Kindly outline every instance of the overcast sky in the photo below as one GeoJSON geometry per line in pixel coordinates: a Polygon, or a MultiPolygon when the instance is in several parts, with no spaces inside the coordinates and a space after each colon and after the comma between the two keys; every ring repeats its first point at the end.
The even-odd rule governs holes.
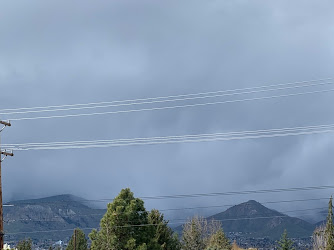
{"type": "MultiPolygon", "coordinates": [[[[0,5],[0,109],[97,102],[163,96],[251,87],[332,77],[334,62],[334,1],[238,1],[125,1],[56,1],[32,0],[28,1],[3,1],[0,5]]],[[[136,196],[217,192],[253,189],[327,185],[333,185],[333,170],[334,136],[330,133],[315,135],[219,142],[190,143],[112,148],[15,152],[15,157],[7,158],[3,163],[3,191],[5,200],[40,197],[68,193],[89,199],[112,198],[123,188],[130,187],[136,196]]],[[[209,133],[328,124],[334,123],[334,92],[299,96],[179,109],[95,116],[11,122],[13,126],[2,131],[2,143],[46,142],[144,137],[209,133]]],[[[166,208],[202,205],[232,204],[253,199],[263,201],[302,198],[329,197],[333,189],[320,192],[284,193],[270,196],[248,195],[209,199],[169,200],[147,203],[148,207],[166,208]]],[[[279,209],[305,206],[293,203],[279,209]]],[[[1,119],[14,118],[2,115],[1,119]]],[[[213,212],[205,210],[204,215],[213,212]]]]}

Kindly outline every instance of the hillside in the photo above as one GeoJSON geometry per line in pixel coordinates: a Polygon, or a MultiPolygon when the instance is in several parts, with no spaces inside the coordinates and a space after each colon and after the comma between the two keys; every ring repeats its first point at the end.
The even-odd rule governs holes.
{"type": "Polygon", "coordinates": [[[312,235],[315,226],[301,219],[288,216],[274,210],[268,208],[253,200],[234,206],[221,213],[208,217],[208,219],[214,219],[222,221],[224,232],[241,232],[249,237],[260,238],[267,238],[276,240],[279,239],[284,229],[287,229],[289,236],[293,238],[306,238],[312,235]]]}
{"type": "Polygon", "coordinates": [[[87,206],[87,202],[83,199],[72,195],[60,195],[39,199],[15,201],[9,203],[15,206],[9,207],[4,207],[4,225],[6,241],[16,240],[27,237],[40,240],[42,239],[63,240],[71,236],[73,234],[72,229],[77,227],[84,228],[88,228],[84,231],[87,233],[91,231],[91,228],[95,228],[99,226],[100,220],[105,212],[103,209],[93,209],[87,206]],[[51,231],[53,230],[63,230],[61,231],[51,231]]]}
{"type": "MultiPolygon", "coordinates": [[[[72,229],[78,227],[83,229],[87,235],[93,228],[97,228],[102,217],[106,210],[102,209],[94,209],[87,206],[87,201],[81,198],[70,195],[60,195],[39,199],[16,201],[10,202],[14,207],[4,207],[4,227],[6,235],[6,242],[14,241],[28,237],[39,241],[49,239],[54,241],[59,240],[68,240],[72,233],[72,229]]],[[[306,238],[311,236],[315,226],[307,222],[297,218],[287,216],[274,210],[269,209],[257,202],[252,200],[232,207],[223,212],[208,217],[208,219],[214,219],[222,221],[224,231],[228,233],[241,232],[244,237],[251,238],[268,238],[273,240],[277,240],[285,229],[287,229],[290,237],[297,238],[306,238]]],[[[182,232],[182,225],[174,230],[182,232]]]]}

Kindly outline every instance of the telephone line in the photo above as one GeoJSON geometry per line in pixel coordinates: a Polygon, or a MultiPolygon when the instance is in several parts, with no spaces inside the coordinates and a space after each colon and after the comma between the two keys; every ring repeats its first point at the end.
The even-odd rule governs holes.
{"type": "Polygon", "coordinates": [[[122,103],[127,102],[133,102],[153,100],[167,99],[174,98],[187,97],[192,96],[207,95],[219,93],[226,93],[240,91],[252,90],[266,88],[292,85],[315,82],[319,82],[331,80],[334,78],[324,78],[322,79],[311,80],[303,81],[291,82],[278,84],[268,85],[264,85],[256,87],[251,87],[241,88],[226,90],[215,91],[195,93],[189,94],[184,94],[165,96],[145,98],[134,99],[120,100],[105,102],[94,102],[83,104],[73,104],[61,105],[47,106],[31,107],[17,108],[5,109],[1,109],[0,112],[13,111],[26,110],[41,109],[58,108],[69,107],[86,106],[106,104],[122,103]]]}
{"type": "Polygon", "coordinates": [[[16,148],[14,147],[10,149],[19,151],[38,150],[52,150],[75,149],[98,148],[114,147],[129,146],[152,145],[164,144],[183,143],[207,142],[218,141],[242,140],[249,139],[271,138],[291,136],[306,135],[318,134],[325,133],[329,133],[334,131],[334,128],[330,128],[328,129],[317,130],[311,131],[302,131],[279,133],[271,134],[249,135],[244,136],[222,137],[200,138],[193,138],[180,140],[176,139],[157,141],[136,142],[124,143],[95,144],[89,145],[84,145],[78,146],[80,145],[52,146],[31,147],[21,148],[16,148]]]}
{"type": "MultiPolygon", "coordinates": [[[[184,210],[204,209],[212,208],[231,207],[239,204],[234,204],[232,205],[224,205],[206,206],[191,207],[177,208],[173,208],[158,210],[161,212],[175,211],[184,210]]],[[[311,198],[307,199],[302,199],[286,200],[276,201],[272,201],[258,202],[261,204],[268,204],[285,203],[304,202],[311,201],[315,201],[328,200],[328,198],[311,198]]]]}
{"type": "MultiPolygon", "coordinates": [[[[19,114],[38,113],[51,112],[68,111],[77,110],[90,109],[103,108],[116,107],[129,106],[142,105],[160,103],[173,102],[186,101],[200,99],[215,98],[219,97],[239,95],[259,93],[264,92],[282,90],[300,88],[325,85],[333,84],[333,82],[325,82],[321,83],[317,83],[304,85],[290,86],[277,88],[256,90],[233,93],[216,94],[207,95],[203,96],[188,97],[172,99],[160,100],[136,102],[114,104],[96,105],[80,107],[59,108],[53,109],[32,110],[26,111],[17,111],[4,113],[0,113],[0,115],[12,115],[19,114]]],[[[221,91],[216,91],[218,93],[221,91]]]]}
{"type": "Polygon", "coordinates": [[[13,118],[9,120],[14,121],[33,120],[42,119],[65,118],[75,117],[90,116],[100,115],[113,114],[125,113],[140,112],[146,111],[169,110],[182,108],[197,107],[221,104],[234,103],[248,101],[264,100],[269,99],[273,99],[285,97],[297,96],[313,94],[322,93],[326,93],[334,91],[334,89],[328,89],[326,90],[312,91],[287,94],[269,96],[249,98],[232,100],[220,101],[214,102],[200,103],[190,104],[171,106],[158,107],[148,108],[137,109],[123,110],[112,111],[102,112],[84,113],[74,114],[61,115],[45,116],[29,117],[13,118]]]}
{"type": "MultiPolygon", "coordinates": [[[[213,219],[209,221],[218,222],[230,221],[247,220],[268,219],[281,218],[288,218],[292,216],[284,215],[278,215],[276,216],[269,216],[249,217],[238,218],[220,219],[213,219]]],[[[6,233],[8,235],[24,234],[41,233],[50,233],[57,232],[72,231],[75,229],[62,229],[60,230],[47,230],[33,231],[6,233]]],[[[149,223],[145,224],[132,224],[120,226],[113,226],[113,228],[118,228],[139,227],[158,226],[162,224],[156,224],[149,223]]],[[[184,221],[174,222],[167,222],[167,225],[174,225],[183,224],[189,222],[188,218],[183,220],[184,221]]],[[[91,230],[95,229],[100,230],[97,228],[82,228],[82,230],[91,230]]]]}
{"type": "Polygon", "coordinates": [[[158,140],[181,139],[189,139],[214,138],[220,136],[234,136],[253,135],[281,132],[292,132],[300,130],[304,131],[307,130],[326,129],[330,129],[334,128],[334,124],[329,124],[325,125],[321,125],[298,127],[291,127],[272,129],[268,129],[243,131],[227,132],[207,134],[195,134],[167,136],[140,138],[120,139],[103,140],[83,141],[74,141],[60,142],[32,143],[10,144],[5,144],[6,148],[23,149],[26,147],[47,147],[53,146],[57,147],[64,146],[87,145],[92,145],[107,144],[121,142],[148,142],[158,140]]]}
{"type": "MultiPolygon", "coordinates": [[[[325,190],[334,189],[334,185],[324,185],[322,186],[295,187],[282,188],[270,189],[248,190],[236,191],[218,192],[208,193],[204,193],[182,194],[164,195],[148,196],[140,196],[137,198],[144,200],[154,200],[171,199],[190,198],[205,197],[228,196],[242,195],[253,194],[278,193],[287,192],[312,191],[319,190],[325,190]]],[[[111,202],[115,199],[111,198],[104,198],[102,199],[86,199],[78,202],[111,202]]],[[[48,201],[38,202],[44,204],[50,204],[68,201],[66,200],[53,201],[55,202],[48,201]]],[[[17,205],[24,204],[37,204],[32,202],[18,202],[17,205]]],[[[16,201],[10,204],[13,204],[15,207],[16,201]]],[[[72,202],[77,202],[76,200],[72,202]]],[[[281,202],[283,201],[278,201],[281,202]]]]}
{"type": "MultiPolygon", "coordinates": [[[[39,219],[40,220],[28,219],[20,219],[4,220],[4,222],[9,223],[13,223],[21,221],[30,222],[59,222],[59,220],[53,220],[47,219],[43,220],[39,219]]],[[[58,218],[65,218],[82,217],[86,217],[97,216],[97,215],[101,216],[105,214],[107,212],[105,211],[104,213],[96,214],[81,214],[62,216],[56,216],[50,217],[55,219],[58,218]]],[[[303,212],[308,211],[322,210],[326,209],[325,205],[324,207],[311,208],[305,209],[301,209],[282,211],[276,211],[282,214],[287,213],[303,212]]],[[[167,221],[171,222],[169,221],[175,221],[186,220],[183,218],[179,218],[177,219],[173,219],[167,221]]],[[[236,205],[224,205],[218,207],[224,207],[228,206],[230,208],[236,205]]],[[[317,213],[328,213],[325,211],[321,211],[317,213]]],[[[239,218],[228,218],[233,220],[239,218]]],[[[163,211],[164,210],[159,210],[159,212],[163,211]]],[[[315,214],[313,213],[306,213],[309,214],[315,214]]],[[[212,208],[210,207],[212,206],[208,207],[206,208],[212,208]]],[[[328,198],[325,199],[328,200],[328,198]]]]}

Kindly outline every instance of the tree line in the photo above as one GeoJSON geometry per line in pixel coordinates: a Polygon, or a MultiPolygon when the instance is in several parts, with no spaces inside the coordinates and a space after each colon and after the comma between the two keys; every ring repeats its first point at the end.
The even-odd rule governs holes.
{"type": "MultiPolygon", "coordinates": [[[[66,249],[67,250],[169,250],[225,250],[238,249],[235,243],[231,244],[223,231],[221,222],[213,220],[209,221],[201,217],[194,217],[183,225],[182,237],[180,238],[168,225],[168,221],[164,219],[164,215],[155,209],[148,212],[145,208],[143,200],[136,198],[129,188],[122,190],[112,203],[107,204],[107,211],[101,220],[99,230],[95,229],[89,234],[90,246],[88,246],[88,241],[83,231],[79,229],[75,229],[66,249]]],[[[334,250],[334,232],[332,202],[332,198],[330,198],[326,225],[316,229],[313,236],[313,248],[316,250],[334,250]]],[[[293,243],[288,237],[286,229],[277,243],[277,249],[282,250],[294,250],[293,243]]],[[[31,240],[22,240],[17,247],[18,250],[28,250],[32,249],[32,245],[31,240]]]]}

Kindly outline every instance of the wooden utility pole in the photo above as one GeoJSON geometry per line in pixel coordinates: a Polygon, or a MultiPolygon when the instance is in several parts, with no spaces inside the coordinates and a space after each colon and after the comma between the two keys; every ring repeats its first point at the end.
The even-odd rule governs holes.
{"type": "MultiPolygon", "coordinates": [[[[0,142],[0,249],[3,250],[4,244],[4,237],[3,218],[3,209],[2,194],[2,190],[1,173],[1,162],[8,156],[13,156],[13,152],[3,151],[1,148],[1,139],[0,142]],[[2,155],[4,155],[3,159],[2,156],[2,155]]],[[[6,126],[10,126],[12,125],[8,122],[2,121],[0,119],[0,124],[4,125],[2,129],[0,129],[0,134],[6,126]]]]}

